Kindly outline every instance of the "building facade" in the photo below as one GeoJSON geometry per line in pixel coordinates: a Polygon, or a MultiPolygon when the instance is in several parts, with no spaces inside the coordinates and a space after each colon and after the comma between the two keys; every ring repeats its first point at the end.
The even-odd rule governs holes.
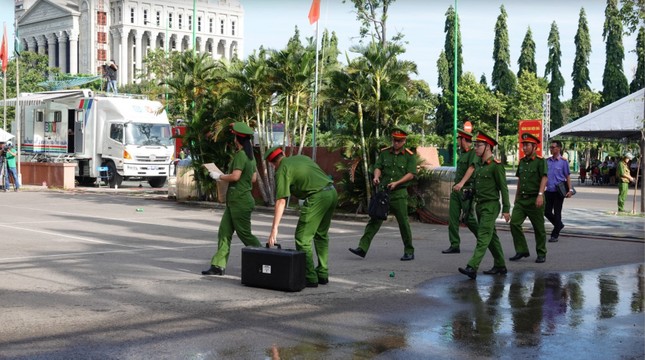
{"type": "Polygon", "coordinates": [[[119,67],[118,80],[119,85],[135,82],[144,67],[143,60],[148,52],[156,49],[185,52],[194,50],[198,53],[207,52],[215,59],[241,57],[243,53],[244,12],[239,0],[66,0],[15,0],[15,14],[18,24],[18,34],[21,50],[28,50],[49,56],[49,67],[58,67],[63,72],[71,74],[79,73],[101,75],[103,65],[113,59],[119,67]]]}

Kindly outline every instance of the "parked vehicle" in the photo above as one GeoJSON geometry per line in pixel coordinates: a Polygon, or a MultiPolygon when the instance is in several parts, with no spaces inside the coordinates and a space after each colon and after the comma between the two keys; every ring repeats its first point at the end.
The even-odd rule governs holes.
{"type": "MultiPolygon", "coordinates": [[[[145,178],[152,187],[162,187],[171,173],[171,165],[174,159],[174,141],[167,115],[161,103],[131,96],[111,96],[95,94],[90,89],[45,92],[21,95],[21,99],[39,99],[23,107],[24,120],[21,133],[21,149],[23,153],[32,153],[51,158],[62,156],[77,163],[75,175],[80,184],[94,183],[97,178],[107,178],[110,187],[120,186],[123,179],[134,178],[145,178]],[[101,173],[101,169],[107,168],[107,176],[101,173]]],[[[12,128],[15,134],[16,124],[12,128]]]]}

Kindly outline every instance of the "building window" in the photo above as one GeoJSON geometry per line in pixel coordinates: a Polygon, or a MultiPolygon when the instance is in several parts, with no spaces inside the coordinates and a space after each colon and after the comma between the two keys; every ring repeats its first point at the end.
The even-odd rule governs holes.
{"type": "Polygon", "coordinates": [[[144,25],[147,25],[148,23],[148,11],[146,8],[143,12],[143,15],[144,25]]]}
{"type": "Polygon", "coordinates": [[[130,8],[130,18],[132,25],[135,21],[135,10],[134,8],[130,8]]]}
{"type": "Polygon", "coordinates": [[[102,12],[101,11],[97,12],[97,21],[98,25],[107,25],[107,16],[106,12],[102,12]]]}
{"type": "Polygon", "coordinates": [[[173,26],[172,22],[173,18],[173,14],[171,13],[169,13],[168,16],[168,28],[172,28],[173,26]]]}
{"type": "Polygon", "coordinates": [[[188,30],[192,30],[192,16],[189,15],[188,18],[188,30]]]}
{"type": "Polygon", "coordinates": [[[97,42],[101,44],[106,44],[107,42],[107,34],[104,32],[97,32],[97,42]]]}
{"type": "Polygon", "coordinates": [[[201,23],[202,23],[201,19],[202,21],[201,17],[198,17],[197,27],[197,31],[201,32],[202,30],[201,23]]]}
{"type": "Polygon", "coordinates": [[[223,34],[224,34],[225,26],[224,28],[225,24],[224,19],[220,20],[220,33],[223,34]]]}
{"type": "Polygon", "coordinates": [[[210,18],[209,21],[209,33],[213,33],[213,18],[210,18]]]}
{"type": "Polygon", "coordinates": [[[161,13],[162,12],[158,11],[156,13],[156,26],[160,26],[161,13]]]}
{"type": "Polygon", "coordinates": [[[182,14],[178,14],[178,29],[182,29],[183,25],[183,18],[182,14]]]}
{"type": "Polygon", "coordinates": [[[117,20],[118,18],[117,22],[120,23],[122,22],[122,9],[120,8],[118,8],[117,15],[117,20]]]}
{"type": "Polygon", "coordinates": [[[236,25],[235,21],[232,21],[231,24],[231,35],[234,36],[235,36],[235,25],[236,25]]]}

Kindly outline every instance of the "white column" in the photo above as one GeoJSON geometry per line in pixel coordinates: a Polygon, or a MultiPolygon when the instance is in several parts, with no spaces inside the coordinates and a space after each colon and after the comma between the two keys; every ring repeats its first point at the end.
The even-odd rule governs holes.
{"type": "Polygon", "coordinates": [[[118,46],[118,54],[117,65],[119,66],[119,70],[117,72],[118,84],[123,84],[127,83],[128,69],[129,67],[127,61],[127,38],[126,33],[123,28],[118,29],[118,37],[119,41],[118,46]]]}
{"type": "Polygon", "coordinates": [[[78,74],[78,45],[79,31],[72,30],[70,34],[68,34],[69,38],[69,51],[70,55],[69,56],[70,63],[69,74],[78,74]]]}
{"type": "Polygon", "coordinates": [[[57,37],[53,34],[48,34],[47,37],[48,45],[48,49],[49,67],[52,68],[56,67],[56,56],[57,42],[58,44],[57,37]]]}
{"type": "Polygon", "coordinates": [[[140,75],[143,67],[142,64],[142,55],[145,50],[145,47],[143,43],[143,36],[145,32],[141,31],[136,31],[135,29],[134,35],[136,40],[135,63],[135,71],[133,71],[132,80],[136,79],[138,75],[140,75]]]}
{"type": "Polygon", "coordinates": [[[59,67],[62,73],[68,72],[67,59],[67,36],[66,32],[62,31],[57,34],[58,35],[59,55],[59,67]]]}
{"type": "Polygon", "coordinates": [[[41,35],[36,38],[37,44],[37,53],[41,55],[45,55],[46,54],[45,43],[45,37],[41,35]]]}
{"type": "Polygon", "coordinates": [[[34,38],[29,38],[28,40],[27,38],[28,51],[32,52],[36,52],[37,50],[37,46],[36,39],[34,38]]]}

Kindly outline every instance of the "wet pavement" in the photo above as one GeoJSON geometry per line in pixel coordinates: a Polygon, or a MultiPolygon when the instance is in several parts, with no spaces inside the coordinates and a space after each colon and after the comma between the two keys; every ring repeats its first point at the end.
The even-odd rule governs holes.
{"type": "MultiPolygon", "coordinates": [[[[410,262],[399,262],[402,247],[396,222],[385,222],[365,260],[348,253],[347,248],[355,246],[364,228],[364,218],[335,218],[331,229],[329,285],[290,294],[240,285],[240,241],[235,237],[226,277],[201,277],[216,245],[215,234],[223,208],[213,205],[175,204],[158,196],[158,190],[138,193],[27,191],[0,195],[0,335],[0,359],[489,359],[641,359],[645,357],[644,271],[645,249],[641,216],[616,216],[607,211],[585,207],[565,208],[566,226],[558,243],[549,243],[546,264],[535,264],[533,257],[508,264],[507,276],[478,276],[475,282],[456,272],[471,257],[475,238],[462,228],[462,254],[444,255],[439,252],[447,246],[447,226],[412,223],[417,258],[410,262]],[[605,224],[595,229],[598,219],[607,219],[605,224]]],[[[272,215],[267,209],[258,209],[253,220],[254,233],[263,241],[268,236],[272,215]]],[[[288,213],[283,219],[280,240],[286,248],[293,248],[292,233],[298,217],[288,213]]],[[[499,232],[507,257],[513,254],[511,234],[500,223],[499,232]]],[[[492,259],[488,253],[479,270],[492,266],[492,259]]]]}

